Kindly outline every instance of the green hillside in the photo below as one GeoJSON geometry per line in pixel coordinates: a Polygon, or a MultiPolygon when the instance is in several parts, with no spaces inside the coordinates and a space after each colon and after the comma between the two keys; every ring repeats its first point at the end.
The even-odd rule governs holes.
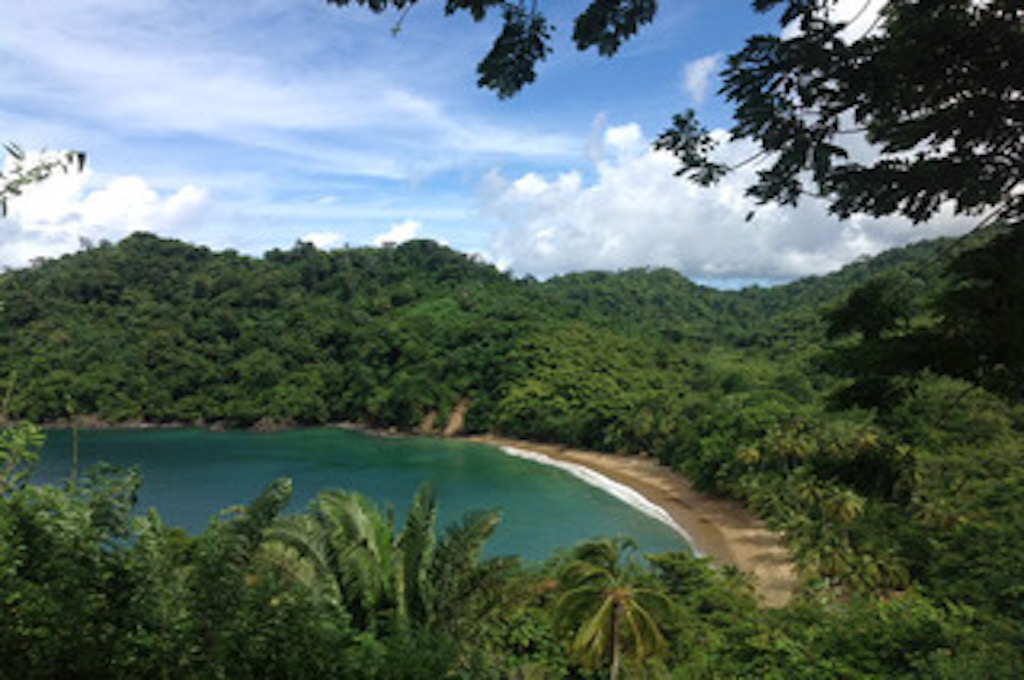
{"type": "MultiPolygon", "coordinates": [[[[675,677],[1020,677],[1024,644],[1024,414],[1019,395],[1019,302],[1014,298],[972,323],[992,253],[1018,253],[997,231],[962,242],[938,241],[910,246],[826,275],[774,288],[719,291],[700,286],[669,270],[580,273],[546,280],[518,279],[430,241],[324,252],[304,243],[254,259],[141,234],[0,276],[0,376],[7,376],[5,411],[11,418],[44,423],[85,416],[113,423],[134,421],[268,427],[348,421],[398,429],[440,431],[459,404],[466,408],[466,429],[631,454],[649,454],[687,474],[702,489],[739,499],[784,534],[805,581],[801,599],[780,613],[756,610],[740,580],[678,557],[658,559],[640,579],[672,600],[675,613],[665,629],[675,642],[657,661],[675,677]]],[[[557,596],[528,588],[522,599],[467,638],[466,627],[439,634],[444,645],[472,639],[473,654],[451,652],[463,677],[595,677],[561,654],[557,596]]],[[[126,487],[98,485],[44,501],[19,487],[15,452],[32,449],[23,440],[4,440],[4,536],[22,536],[62,503],[127,503],[126,487]]],[[[404,659],[403,644],[423,655],[433,644],[423,627],[410,639],[368,619],[346,619],[346,627],[329,629],[338,669],[360,664],[350,655],[377,654],[367,677],[419,677],[381,670],[404,659]],[[382,647],[361,648],[357,631],[374,635],[382,647]]],[[[132,541],[106,543],[114,551],[159,540],[164,559],[228,579],[243,576],[216,572],[216,552],[243,535],[258,550],[245,516],[198,539],[119,525],[132,541]]],[[[391,604],[335,603],[358,616],[410,614],[391,604]]],[[[499,577],[504,585],[572,579],[557,563],[549,573],[499,577]]],[[[330,603],[301,588],[289,597],[320,614],[330,603]]],[[[196,607],[181,615],[201,628],[204,584],[193,584],[196,607]]],[[[244,617],[254,627],[267,612],[243,597],[244,617]]],[[[34,602],[17,575],[0,564],[0,576],[34,602]]],[[[231,653],[253,654],[240,627],[231,653]]],[[[10,555],[30,555],[32,545],[9,539],[10,555]]],[[[27,637],[0,626],[0,642],[27,637]]],[[[283,552],[266,564],[292,564],[283,552]]]]}
{"type": "MultiPolygon", "coordinates": [[[[10,414],[36,421],[51,421],[75,412],[113,421],[200,421],[246,427],[260,420],[302,424],[347,420],[410,428],[434,409],[444,415],[462,398],[470,399],[471,429],[488,429],[509,415],[498,403],[526,381],[545,351],[570,350],[582,368],[620,352],[633,371],[654,373],[682,391],[707,391],[711,382],[777,378],[795,370],[807,381],[809,368],[794,356],[783,366],[761,362],[771,348],[814,347],[823,341],[821,310],[838,302],[851,286],[880,268],[863,262],[834,275],[775,288],[725,292],[701,287],[668,269],[566,275],[545,282],[512,279],[489,266],[425,240],[390,248],[321,252],[305,243],[255,259],[137,234],[116,245],[108,244],[1,277],[0,373],[17,377],[10,414]],[[735,365],[742,365],[743,379],[735,377],[735,365]]],[[[886,268],[910,267],[931,257],[939,246],[928,243],[885,256],[886,268]]],[[[623,385],[640,385],[654,378],[634,374],[615,377],[623,385]]]]}

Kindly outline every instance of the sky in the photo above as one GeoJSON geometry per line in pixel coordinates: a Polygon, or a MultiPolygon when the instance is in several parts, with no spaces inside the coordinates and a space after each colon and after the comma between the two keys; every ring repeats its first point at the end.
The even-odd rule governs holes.
{"type": "MultiPolygon", "coordinates": [[[[752,34],[780,31],[773,17],[754,13],[748,0],[662,0],[656,20],[609,59],[571,47],[572,18],[588,4],[582,0],[539,3],[556,27],[554,52],[539,70],[537,83],[505,102],[476,86],[476,67],[499,29],[497,17],[477,25],[468,15],[444,18],[442,0],[420,0],[394,35],[397,16],[329,5],[323,0],[46,0],[0,0],[0,140],[31,150],[79,149],[89,154],[85,173],[54,176],[13,201],[0,225],[0,269],[27,266],[33,259],[75,252],[84,242],[115,241],[140,230],[217,249],[257,255],[306,241],[326,250],[430,238],[519,274],[543,278],[571,271],[669,266],[706,285],[772,284],[832,271],[847,263],[912,241],[965,231],[970,223],[943,215],[922,227],[898,218],[837,220],[815,201],[793,209],[761,205],[752,221],[744,220],[753,205],[743,194],[752,166],[712,188],[701,188],[674,177],[674,159],[650,146],[674,114],[692,106],[707,126],[723,132],[731,123],[729,106],[717,92],[722,61],[752,34]]],[[[745,158],[752,149],[739,142],[722,148],[724,158],[745,158]]],[[[849,12],[858,13],[865,0],[841,0],[849,12]]]]}

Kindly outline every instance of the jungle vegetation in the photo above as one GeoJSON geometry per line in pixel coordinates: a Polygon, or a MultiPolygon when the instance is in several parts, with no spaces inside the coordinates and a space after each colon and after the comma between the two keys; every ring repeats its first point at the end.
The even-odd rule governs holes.
{"type": "MultiPolygon", "coordinates": [[[[303,514],[280,516],[291,487],[280,479],[249,506],[212,519],[205,533],[193,537],[132,506],[139,479],[129,471],[97,470],[57,487],[29,485],[26,478],[42,435],[31,426],[10,424],[0,438],[0,590],[4,595],[0,654],[7,677],[344,677],[391,678],[808,677],[1019,677],[1024,666],[1022,435],[1016,307],[984,311],[973,296],[993,286],[991,260],[1006,256],[1014,231],[995,227],[967,238],[917,244],[851,265],[838,273],[776,287],[721,291],[700,286],[669,270],[580,273],[540,281],[507,273],[429,241],[324,252],[304,243],[253,258],[140,234],[0,275],[0,375],[7,376],[3,409],[10,422],[144,422],[236,427],[302,426],[345,420],[404,430],[439,431],[458,404],[467,404],[466,428],[627,454],[648,454],[688,475],[702,489],[741,500],[784,534],[804,579],[800,595],[783,610],[762,610],[743,576],[682,554],[635,560],[628,541],[612,537],[577,546],[538,568],[479,556],[498,519],[484,510],[448,528],[436,527],[437,497],[423,488],[406,519],[397,521],[354,491],[325,491],[303,514]],[[978,334],[978,317],[997,328],[978,334]]],[[[1004,276],[997,284],[1009,294],[1020,284],[1004,276]]]]}
{"type": "MultiPolygon", "coordinates": [[[[748,193],[760,201],[790,204],[816,193],[838,214],[899,215],[923,222],[943,207],[986,217],[971,238],[908,247],[829,276],[769,289],[714,292],[666,270],[575,274],[543,282],[507,275],[430,242],[322,253],[306,243],[254,259],[141,235],[0,276],[0,375],[8,376],[2,414],[36,423],[91,415],[105,420],[265,426],[355,420],[375,426],[425,429],[467,403],[467,428],[655,457],[689,475],[701,488],[741,500],[784,533],[805,580],[801,596],[782,610],[760,609],[742,576],[683,555],[652,556],[647,567],[630,560],[629,541],[603,538],[575,547],[538,570],[478,557],[495,519],[482,512],[438,534],[433,493],[422,489],[402,527],[352,491],[325,492],[303,515],[280,517],[291,486],[280,479],[250,505],[215,519],[196,537],[132,513],[136,475],[100,469],[57,488],[26,483],[41,435],[26,424],[0,430],[0,673],[10,677],[695,678],[1018,678],[1024,676],[1024,509],[1022,411],[1024,334],[1019,56],[1023,39],[1018,1],[889,1],[870,30],[849,40],[831,14],[835,0],[754,0],[798,30],[789,36],[754,36],[727,62],[724,93],[736,107],[732,137],[756,142],[762,166],[748,193]],[[868,163],[852,160],[839,141],[857,133],[879,153],[868,163]]],[[[502,14],[501,32],[479,66],[480,84],[508,98],[533,81],[551,46],[542,2],[449,0],[446,13],[502,14]]],[[[576,18],[574,44],[609,56],[655,17],[655,0],[592,0],[576,18]]],[[[733,169],[714,161],[712,136],[689,111],[676,117],[656,144],[680,158],[680,173],[707,184],[733,169]]],[[[407,13],[417,0],[328,0],[334,5],[407,13]]]]}

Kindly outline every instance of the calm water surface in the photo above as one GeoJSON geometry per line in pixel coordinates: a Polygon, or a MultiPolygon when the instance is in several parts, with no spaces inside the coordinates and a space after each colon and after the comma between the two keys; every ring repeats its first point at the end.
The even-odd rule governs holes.
{"type": "MultiPolygon", "coordinates": [[[[248,503],[276,477],[290,477],[294,482],[293,510],[301,510],[321,489],[340,488],[358,491],[383,506],[391,503],[402,518],[418,485],[431,480],[439,494],[442,525],[473,509],[496,508],[502,512],[503,522],[488,545],[488,554],[518,554],[529,560],[545,559],[558,549],[595,536],[630,535],[646,553],[688,549],[684,540],[671,529],[563,471],[506,455],[492,447],[475,443],[418,438],[386,438],[335,429],[311,429],[273,433],[227,432],[216,433],[202,430],[112,430],[80,432],[80,469],[102,461],[121,466],[137,466],[145,477],[139,500],[140,512],[155,506],[165,522],[199,533],[212,516],[231,505],[248,503]]],[[[52,484],[66,479],[71,463],[71,433],[52,430],[33,481],[52,484]]]]}

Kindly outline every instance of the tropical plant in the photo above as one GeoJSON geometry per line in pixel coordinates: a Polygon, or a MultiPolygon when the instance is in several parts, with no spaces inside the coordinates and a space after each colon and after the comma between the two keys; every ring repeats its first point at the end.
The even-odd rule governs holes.
{"type": "Polygon", "coordinates": [[[319,584],[328,598],[351,613],[355,625],[361,628],[376,628],[380,617],[386,613],[404,616],[404,600],[399,596],[401,567],[398,543],[393,513],[385,515],[366,497],[354,492],[332,490],[322,492],[312,501],[306,513],[282,518],[267,530],[266,540],[294,548],[303,559],[311,563],[319,584]]]}
{"type": "Polygon", "coordinates": [[[261,565],[258,558],[263,533],[291,499],[292,480],[282,478],[272,482],[250,505],[232,509],[228,519],[215,519],[193,546],[192,566],[188,575],[189,607],[193,615],[193,633],[205,652],[205,661],[214,667],[235,655],[242,649],[246,628],[253,621],[246,616],[251,607],[250,595],[254,585],[261,581],[261,565]]]}
{"type": "Polygon", "coordinates": [[[3,594],[4,615],[0,617],[0,678],[8,668],[15,669],[24,677],[109,677],[109,656],[126,647],[114,624],[127,614],[126,600],[116,590],[124,574],[124,554],[118,548],[131,534],[130,512],[140,479],[137,474],[115,474],[106,469],[91,471],[73,488],[27,485],[0,497],[0,590],[3,594]]]}
{"type": "Polygon", "coordinates": [[[24,485],[32,470],[33,466],[38,459],[39,452],[44,440],[44,436],[37,426],[29,424],[19,426],[0,429],[0,497],[8,494],[24,485]]]}
{"type": "Polygon", "coordinates": [[[427,581],[430,585],[428,606],[423,622],[430,626],[471,640],[475,639],[483,623],[496,613],[496,608],[519,596],[518,583],[511,577],[518,562],[515,557],[497,557],[481,560],[481,552],[500,522],[500,515],[497,511],[479,510],[467,514],[447,528],[441,538],[426,571],[427,581]]]}
{"type": "Polygon", "coordinates": [[[439,541],[437,535],[438,502],[432,485],[424,484],[417,491],[401,532],[396,529],[393,512],[385,514],[366,497],[352,491],[325,491],[313,500],[306,514],[282,518],[266,533],[266,539],[292,548],[312,566],[327,594],[351,613],[355,625],[373,630],[405,631],[412,627],[470,635],[481,618],[488,614],[514,561],[501,558],[480,561],[480,551],[499,523],[497,512],[473,512],[449,528],[439,541]]]}
{"type": "Polygon", "coordinates": [[[607,667],[611,680],[616,680],[625,661],[641,675],[645,661],[662,650],[666,644],[661,628],[671,609],[671,602],[656,582],[642,577],[641,572],[629,559],[629,553],[637,547],[631,539],[595,539],[579,545],[572,550],[560,571],[560,593],[555,603],[556,624],[569,635],[568,650],[586,668],[607,667]]]}

